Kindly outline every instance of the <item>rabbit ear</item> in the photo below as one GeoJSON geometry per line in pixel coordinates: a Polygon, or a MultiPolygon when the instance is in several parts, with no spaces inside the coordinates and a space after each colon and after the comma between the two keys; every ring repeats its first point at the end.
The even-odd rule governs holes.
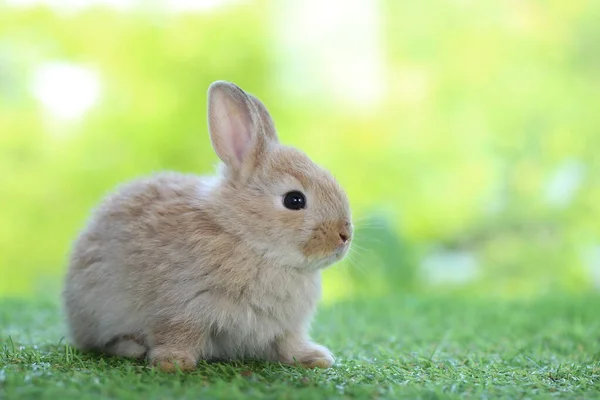
{"type": "Polygon", "coordinates": [[[256,129],[253,117],[253,108],[250,100],[243,90],[233,84],[222,81],[217,81],[210,85],[208,92],[208,121],[210,136],[214,150],[222,161],[228,166],[236,169],[241,166],[252,147],[256,129]]]}
{"type": "Polygon", "coordinates": [[[274,123],[272,119],[270,114],[265,106],[259,99],[249,93],[248,96],[254,105],[258,113],[262,126],[265,136],[270,140],[275,142],[279,142],[274,123]]]}

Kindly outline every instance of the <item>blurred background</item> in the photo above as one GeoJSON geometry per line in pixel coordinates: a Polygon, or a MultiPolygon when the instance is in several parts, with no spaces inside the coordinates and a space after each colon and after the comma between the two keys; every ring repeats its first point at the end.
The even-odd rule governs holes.
{"type": "Polygon", "coordinates": [[[559,292],[586,292],[600,287],[600,1],[561,1],[506,0],[500,1],[445,0],[413,1],[379,0],[259,0],[0,0],[0,297],[57,296],[70,246],[92,207],[119,182],[164,169],[210,174],[217,159],[209,145],[206,123],[206,91],[212,80],[230,80],[262,99],[271,110],[282,141],[301,148],[334,173],[349,194],[358,228],[351,257],[325,272],[326,301],[391,292],[459,293],[505,297],[530,296],[559,292]]]}

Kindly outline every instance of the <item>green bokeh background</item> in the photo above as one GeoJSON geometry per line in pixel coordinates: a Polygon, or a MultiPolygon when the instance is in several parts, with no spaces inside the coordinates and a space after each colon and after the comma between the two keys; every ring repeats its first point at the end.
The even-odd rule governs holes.
{"type": "MultiPolygon", "coordinates": [[[[399,1],[328,2],[261,1],[199,2],[207,7],[175,12],[159,1],[143,2],[126,9],[101,4],[75,8],[55,0],[52,5],[0,1],[0,296],[54,296],[59,288],[71,242],[96,202],[119,182],[163,169],[210,173],[217,160],[210,146],[206,125],[206,89],[213,80],[230,80],[262,99],[271,110],[282,141],[301,148],[334,173],[349,194],[358,228],[351,258],[325,272],[325,296],[328,301],[354,296],[372,296],[390,292],[460,292],[468,295],[527,296],[563,291],[584,292],[600,285],[600,74],[600,1],[399,1]],[[35,78],[51,63],[81,68],[97,77],[100,93],[92,106],[76,118],[61,117],[40,100],[35,78]]],[[[68,73],[54,84],[65,98],[74,93],[68,73]]]]}

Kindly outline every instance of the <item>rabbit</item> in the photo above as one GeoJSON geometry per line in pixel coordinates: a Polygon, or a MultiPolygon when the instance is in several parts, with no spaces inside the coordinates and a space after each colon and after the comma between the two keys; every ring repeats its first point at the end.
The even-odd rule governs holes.
{"type": "Polygon", "coordinates": [[[321,294],[321,270],[344,258],[349,250],[353,232],[349,202],[346,194],[331,174],[300,151],[280,143],[272,118],[262,102],[232,83],[217,80],[208,88],[208,124],[211,143],[220,161],[215,176],[205,177],[174,172],[162,172],[122,184],[99,204],[74,242],[65,279],[63,301],[71,342],[79,350],[149,361],[149,365],[166,372],[195,370],[200,360],[260,360],[313,368],[329,368],[335,359],[327,348],[312,341],[308,331],[321,294]]]}

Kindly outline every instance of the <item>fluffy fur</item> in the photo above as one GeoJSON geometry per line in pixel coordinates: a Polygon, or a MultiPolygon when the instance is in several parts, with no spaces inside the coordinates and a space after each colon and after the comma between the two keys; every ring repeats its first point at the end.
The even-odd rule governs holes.
{"type": "Polygon", "coordinates": [[[223,164],[214,178],[174,173],[164,173],[127,183],[103,200],[74,244],[63,295],[72,341],[78,348],[120,356],[147,359],[165,371],[194,369],[199,359],[260,359],[313,367],[330,367],[334,360],[329,350],[311,341],[307,332],[320,295],[320,270],[343,258],[347,252],[353,230],[347,197],[333,177],[298,150],[280,144],[271,117],[261,102],[231,83],[215,82],[210,87],[208,116],[211,141],[223,164]],[[283,196],[292,189],[304,192],[308,206],[301,210],[288,210],[283,205],[283,196]]]}

